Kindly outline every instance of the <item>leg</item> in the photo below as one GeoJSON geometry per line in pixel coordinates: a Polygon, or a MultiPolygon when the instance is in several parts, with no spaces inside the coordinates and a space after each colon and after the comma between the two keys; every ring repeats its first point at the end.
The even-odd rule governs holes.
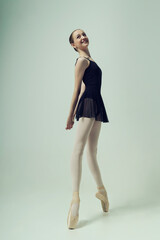
{"type": "MultiPolygon", "coordinates": [[[[79,193],[80,183],[81,179],[82,169],[82,160],[83,152],[88,136],[95,121],[95,118],[91,118],[81,117],[79,120],[77,127],[75,142],[73,151],[71,159],[71,170],[73,189],[73,195],[74,195],[76,191],[78,195],[79,193]]],[[[78,203],[74,203],[72,206],[71,211],[72,209],[72,215],[75,216],[78,214],[79,206],[79,204],[78,203]]]]}
{"type": "Polygon", "coordinates": [[[108,211],[109,205],[107,193],[102,181],[101,175],[97,161],[97,150],[98,140],[100,132],[101,126],[101,122],[99,121],[95,121],[93,126],[88,137],[87,146],[87,161],[90,169],[92,173],[98,188],[98,193],[96,193],[96,197],[100,199],[103,211],[106,212],[108,211]]]}
{"type": "Polygon", "coordinates": [[[93,125],[87,140],[87,161],[91,172],[93,176],[98,187],[102,186],[103,184],[100,171],[97,160],[97,150],[98,140],[100,132],[101,126],[101,121],[95,121],[93,125]]]}
{"type": "Polygon", "coordinates": [[[75,191],[79,191],[81,178],[82,170],[82,161],[83,151],[89,134],[95,121],[95,118],[91,118],[81,117],[79,120],[77,127],[75,142],[73,151],[71,159],[71,172],[73,184],[73,192],[75,191]]]}

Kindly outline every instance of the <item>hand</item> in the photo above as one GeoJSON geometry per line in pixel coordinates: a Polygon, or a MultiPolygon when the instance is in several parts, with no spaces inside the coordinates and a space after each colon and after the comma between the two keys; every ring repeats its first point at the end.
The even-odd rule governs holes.
{"type": "Polygon", "coordinates": [[[74,123],[74,119],[75,113],[73,116],[69,116],[67,120],[67,125],[65,129],[68,130],[66,129],[71,129],[73,127],[74,123]]]}

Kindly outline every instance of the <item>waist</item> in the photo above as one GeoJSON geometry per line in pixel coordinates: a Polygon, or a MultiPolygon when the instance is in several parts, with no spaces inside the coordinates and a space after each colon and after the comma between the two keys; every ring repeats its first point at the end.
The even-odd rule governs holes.
{"type": "Polygon", "coordinates": [[[86,90],[85,88],[86,92],[91,92],[89,91],[95,92],[99,92],[100,94],[101,88],[97,86],[86,86],[86,90]]]}

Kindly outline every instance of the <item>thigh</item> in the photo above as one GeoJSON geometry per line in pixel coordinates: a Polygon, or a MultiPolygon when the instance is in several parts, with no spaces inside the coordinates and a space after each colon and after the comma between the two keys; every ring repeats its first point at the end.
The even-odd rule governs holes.
{"type": "Polygon", "coordinates": [[[78,141],[78,143],[82,143],[84,146],[86,141],[87,141],[88,135],[89,135],[92,128],[94,124],[95,120],[95,118],[80,117],[78,122],[76,132],[75,145],[78,141]]]}
{"type": "Polygon", "coordinates": [[[95,121],[88,136],[87,143],[87,145],[90,150],[94,150],[94,148],[96,148],[98,143],[98,139],[100,134],[101,126],[102,122],[100,121],[95,121]]]}

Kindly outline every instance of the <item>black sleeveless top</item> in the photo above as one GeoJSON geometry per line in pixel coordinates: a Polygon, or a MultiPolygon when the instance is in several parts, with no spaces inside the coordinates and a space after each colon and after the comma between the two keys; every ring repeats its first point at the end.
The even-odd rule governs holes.
{"type": "MultiPolygon", "coordinates": [[[[104,104],[101,94],[102,72],[99,66],[93,61],[87,58],[90,62],[89,67],[87,67],[84,73],[83,77],[83,81],[86,87],[84,92],[79,100],[77,107],[75,116],[77,121],[78,121],[80,117],[96,118],[95,119],[95,120],[103,122],[109,122],[109,121],[104,104]]],[[[76,63],[78,59],[77,57],[76,61],[76,63]]]]}

